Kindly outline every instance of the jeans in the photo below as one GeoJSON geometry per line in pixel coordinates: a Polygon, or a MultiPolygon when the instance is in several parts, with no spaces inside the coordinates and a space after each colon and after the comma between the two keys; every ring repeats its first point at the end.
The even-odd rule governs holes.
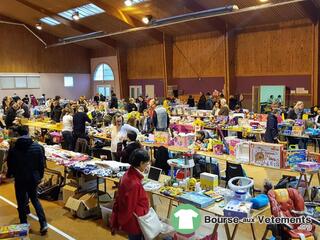
{"type": "Polygon", "coordinates": [[[46,224],[46,219],[44,211],[40,202],[37,197],[37,184],[31,183],[17,183],[16,181],[15,186],[15,191],[18,208],[20,223],[27,223],[27,205],[28,199],[30,199],[32,204],[34,207],[36,211],[36,213],[39,219],[40,225],[42,227],[46,224]]]}
{"type": "Polygon", "coordinates": [[[72,151],[73,149],[73,135],[71,131],[63,131],[62,134],[64,141],[64,145],[66,150],[68,150],[72,151]]]}
{"type": "Polygon", "coordinates": [[[129,234],[128,236],[128,240],[144,240],[144,238],[142,234],[137,235],[133,235],[129,234]]]}

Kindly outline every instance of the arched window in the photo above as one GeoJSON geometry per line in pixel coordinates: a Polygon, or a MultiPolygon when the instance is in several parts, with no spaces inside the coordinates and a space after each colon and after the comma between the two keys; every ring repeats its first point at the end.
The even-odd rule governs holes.
{"type": "Polygon", "coordinates": [[[113,72],[111,68],[108,64],[99,64],[94,73],[94,78],[93,76],[94,81],[101,81],[105,80],[110,81],[114,80],[114,76],[113,72]]]}

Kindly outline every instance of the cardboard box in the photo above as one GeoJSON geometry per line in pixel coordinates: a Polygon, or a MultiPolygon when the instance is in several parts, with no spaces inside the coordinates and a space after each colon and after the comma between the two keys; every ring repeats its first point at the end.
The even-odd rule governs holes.
{"type": "Polygon", "coordinates": [[[72,197],[69,197],[65,206],[66,208],[70,209],[73,214],[82,219],[88,218],[99,214],[99,209],[97,205],[97,200],[94,193],[88,193],[83,195],[81,194],[76,195],[72,197]]]}
{"type": "Polygon", "coordinates": [[[169,138],[169,133],[167,132],[159,131],[155,131],[154,136],[155,143],[166,145],[170,144],[169,143],[170,137],[169,138]]]}
{"type": "Polygon", "coordinates": [[[250,163],[254,165],[266,167],[276,168],[279,169],[282,167],[283,163],[282,157],[283,153],[283,145],[279,144],[275,144],[260,142],[253,142],[251,143],[250,144],[250,163]]]}
{"type": "MultiPolygon", "coordinates": [[[[86,192],[93,191],[97,189],[97,178],[96,176],[86,175],[82,174],[80,178],[78,178],[78,182],[79,192],[86,192]]],[[[103,183],[103,179],[100,178],[99,181],[99,183],[103,183]]]]}
{"type": "Polygon", "coordinates": [[[208,190],[212,190],[216,187],[217,187],[219,183],[218,180],[219,179],[217,175],[208,173],[201,173],[200,176],[200,184],[202,189],[208,190]]]}
{"type": "Polygon", "coordinates": [[[223,211],[225,217],[238,217],[239,219],[246,218],[250,217],[250,213],[252,205],[252,203],[250,202],[245,202],[237,200],[231,200],[226,206],[223,211]]]}
{"type": "Polygon", "coordinates": [[[66,203],[69,198],[69,197],[73,197],[77,192],[77,187],[72,185],[65,185],[62,189],[63,201],[65,205],[66,203]]]}

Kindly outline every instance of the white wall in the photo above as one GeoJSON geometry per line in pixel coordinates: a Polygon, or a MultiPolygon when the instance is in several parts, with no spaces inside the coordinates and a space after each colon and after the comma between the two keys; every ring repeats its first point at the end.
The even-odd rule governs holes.
{"type": "Polygon", "coordinates": [[[111,86],[118,97],[120,96],[120,83],[119,79],[118,68],[117,57],[115,56],[107,56],[109,57],[92,58],[91,61],[91,73],[92,80],[91,78],[92,83],[92,87],[91,92],[93,96],[96,92],[97,91],[96,86],[106,84],[111,85],[111,86]],[[113,81],[93,81],[93,79],[94,73],[98,65],[102,64],[105,63],[109,65],[113,71],[114,76],[115,80],[113,81]]]}
{"type": "MultiPolygon", "coordinates": [[[[21,97],[27,94],[32,94],[36,96],[36,97],[40,97],[43,93],[46,94],[46,97],[53,97],[57,95],[61,96],[62,98],[73,99],[78,99],[80,95],[85,95],[87,98],[91,97],[90,90],[90,86],[91,78],[90,74],[78,74],[48,73],[35,73],[35,75],[40,75],[40,89],[20,89],[4,90],[0,90],[0,94],[1,100],[5,96],[11,96],[15,93],[21,97]],[[74,76],[74,87],[64,87],[64,76],[74,76]]],[[[11,75],[15,75],[14,73],[10,73],[11,75]]],[[[22,75],[21,73],[16,75],[22,75]]]]}

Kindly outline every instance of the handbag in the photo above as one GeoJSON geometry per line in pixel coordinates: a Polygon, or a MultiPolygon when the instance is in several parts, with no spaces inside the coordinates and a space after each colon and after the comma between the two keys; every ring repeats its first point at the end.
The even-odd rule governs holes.
{"type": "Polygon", "coordinates": [[[144,236],[146,240],[151,240],[157,237],[161,232],[163,228],[163,226],[157,214],[153,208],[150,208],[148,213],[146,215],[142,216],[137,216],[134,212],[134,214],[137,218],[139,225],[144,236]]]}

